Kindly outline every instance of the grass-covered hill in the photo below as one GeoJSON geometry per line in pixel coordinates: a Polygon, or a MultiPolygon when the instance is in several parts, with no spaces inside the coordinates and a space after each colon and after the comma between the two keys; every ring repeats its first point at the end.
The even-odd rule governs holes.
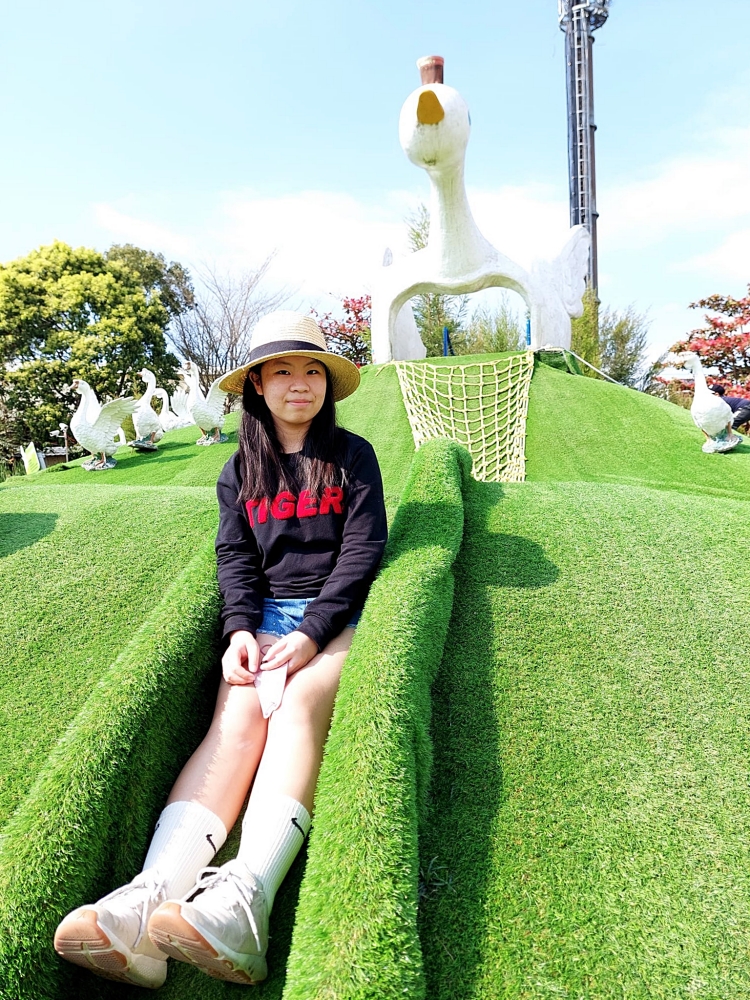
{"type": "MultiPolygon", "coordinates": [[[[365,369],[359,393],[339,406],[343,421],[377,447],[394,522],[388,560],[372,595],[342,683],[324,767],[308,857],[299,859],[275,906],[269,980],[257,996],[289,1000],[418,997],[494,1000],[706,997],[721,1000],[750,996],[750,824],[747,801],[750,688],[746,649],[750,618],[742,590],[750,477],[750,446],[726,455],[704,455],[689,413],[652,397],[538,364],[532,380],[527,431],[527,482],[507,485],[476,484],[457,449],[438,444],[422,449],[409,477],[413,446],[393,366],[365,369]]],[[[138,864],[165,791],[207,721],[216,680],[212,646],[217,605],[211,553],[216,520],[213,482],[236,443],[197,449],[191,428],[166,437],[157,456],[118,455],[118,469],[100,475],[72,469],[11,482],[0,488],[0,598],[3,659],[0,665],[0,996],[12,998],[134,997],[140,991],[106,983],[58,961],[50,949],[51,930],[65,909],[126,879],[138,864]]],[[[182,967],[173,969],[161,996],[210,1000],[237,990],[182,967]]]]}

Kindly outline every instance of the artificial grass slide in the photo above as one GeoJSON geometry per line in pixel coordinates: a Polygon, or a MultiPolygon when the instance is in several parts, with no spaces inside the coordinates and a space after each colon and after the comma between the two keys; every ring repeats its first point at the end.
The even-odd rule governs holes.
{"type": "Polygon", "coordinates": [[[206,541],[137,630],[98,681],[41,768],[31,773],[32,786],[2,832],[0,851],[0,993],[4,1000],[35,1000],[94,995],[91,975],[57,958],[50,944],[56,924],[67,911],[127,881],[140,866],[155,818],[178,771],[208,725],[218,680],[214,670],[219,599],[214,577],[213,543],[206,541]]]}
{"type": "Polygon", "coordinates": [[[453,597],[452,565],[463,535],[462,483],[472,464],[467,453],[451,442],[434,440],[416,453],[391,533],[385,566],[374,584],[344,670],[316,798],[316,811],[305,878],[302,884],[284,1000],[367,1000],[425,996],[416,920],[418,892],[418,821],[424,810],[432,757],[428,731],[431,712],[430,688],[440,660],[453,597]]]}
{"type": "Polygon", "coordinates": [[[703,997],[727,1000],[750,995],[750,813],[747,802],[750,677],[746,660],[750,613],[737,594],[737,568],[746,561],[748,502],[621,485],[558,482],[468,486],[464,543],[455,566],[456,595],[443,663],[434,690],[434,794],[420,847],[422,869],[428,873],[421,912],[421,936],[430,1000],[548,1000],[563,997],[603,1000],[703,997]]]}
{"type": "Polygon", "coordinates": [[[30,787],[49,752],[103,674],[201,544],[215,533],[216,505],[214,490],[205,487],[185,489],[108,486],[90,480],[74,490],[56,488],[58,477],[42,474],[35,489],[0,489],[0,549],[2,568],[0,579],[0,646],[3,650],[0,677],[0,829],[30,787]]]}

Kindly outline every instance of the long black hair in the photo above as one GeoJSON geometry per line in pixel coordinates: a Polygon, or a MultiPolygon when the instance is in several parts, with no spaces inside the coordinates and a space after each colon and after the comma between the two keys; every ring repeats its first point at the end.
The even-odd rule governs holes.
{"type": "MultiPolygon", "coordinates": [[[[323,405],[312,421],[307,433],[295,468],[282,460],[283,452],[276,433],[273,417],[263,396],[257,392],[248,373],[243,388],[243,413],[239,433],[239,449],[242,483],[238,503],[243,504],[249,500],[271,497],[283,490],[298,491],[305,488],[318,498],[326,486],[346,485],[346,472],[344,466],[345,438],[337,423],[331,376],[325,364],[326,390],[323,405]]],[[[262,364],[250,370],[260,378],[262,364]]]]}

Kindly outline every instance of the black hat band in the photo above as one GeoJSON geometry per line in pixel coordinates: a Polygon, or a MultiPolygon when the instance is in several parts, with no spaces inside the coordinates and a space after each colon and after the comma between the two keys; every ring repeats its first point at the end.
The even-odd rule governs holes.
{"type": "Polygon", "coordinates": [[[303,341],[290,340],[288,341],[277,341],[256,347],[250,351],[247,363],[251,365],[258,359],[271,355],[283,353],[294,353],[305,354],[311,352],[316,354],[327,353],[326,349],[314,343],[303,341]]]}

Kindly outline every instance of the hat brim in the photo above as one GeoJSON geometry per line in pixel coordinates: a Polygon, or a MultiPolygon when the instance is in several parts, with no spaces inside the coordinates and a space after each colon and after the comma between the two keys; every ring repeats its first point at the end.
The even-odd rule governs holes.
{"type": "Polygon", "coordinates": [[[349,396],[358,388],[360,381],[360,371],[354,363],[343,357],[331,352],[302,347],[297,349],[268,353],[254,359],[251,362],[229,372],[220,380],[219,389],[240,395],[243,393],[245,381],[250,370],[267,361],[288,356],[300,356],[320,359],[330,373],[334,401],[339,401],[349,396]]]}

